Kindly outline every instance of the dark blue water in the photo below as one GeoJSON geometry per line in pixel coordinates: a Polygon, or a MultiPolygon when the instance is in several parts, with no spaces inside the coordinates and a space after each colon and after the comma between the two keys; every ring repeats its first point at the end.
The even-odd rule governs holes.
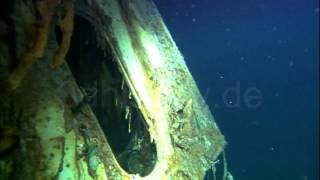
{"type": "Polygon", "coordinates": [[[284,0],[278,1],[244,0],[233,1],[229,0],[155,0],[160,11],[179,48],[183,54],[190,70],[216,119],[229,144],[226,151],[230,169],[237,180],[318,180],[319,156],[319,99],[318,69],[319,61],[319,3],[314,0],[284,0]]]}

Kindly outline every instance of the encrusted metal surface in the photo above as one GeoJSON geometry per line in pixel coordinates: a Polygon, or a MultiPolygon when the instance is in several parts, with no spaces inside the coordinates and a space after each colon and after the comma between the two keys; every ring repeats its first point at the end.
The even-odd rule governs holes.
{"type": "MultiPolygon", "coordinates": [[[[96,31],[97,45],[100,49],[111,52],[122,75],[147,125],[151,140],[156,144],[157,156],[157,162],[151,173],[143,177],[127,173],[118,163],[104,135],[94,114],[88,105],[83,105],[81,113],[74,115],[71,110],[83,101],[83,96],[66,64],[54,69],[50,67],[51,61],[58,47],[53,26],[48,35],[48,43],[43,58],[31,64],[18,88],[12,92],[10,100],[3,100],[13,102],[15,113],[21,113],[16,122],[19,126],[20,149],[16,152],[23,162],[11,168],[23,167],[20,171],[25,179],[48,179],[52,178],[65,179],[148,179],[152,180],[161,179],[203,179],[206,171],[211,167],[219,154],[223,151],[225,140],[214,120],[197,87],[181,55],[155,6],[151,0],[76,0],[74,4],[76,15],[88,20],[96,31]]],[[[17,53],[22,53],[27,40],[27,31],[35,21],[35,13],[32,13],[32,0],[26,2],[16,1],[15,17],[14,21],[17,35],[17,53]]],[[[1,159],[0,163],[6,166],[9,161],[1,159]]],[[[5,170],[9,174],[13,172],[10,168],[5,170]]],[[[5,51],[5,47],[1,47],[0,52],[5,51]]]]}

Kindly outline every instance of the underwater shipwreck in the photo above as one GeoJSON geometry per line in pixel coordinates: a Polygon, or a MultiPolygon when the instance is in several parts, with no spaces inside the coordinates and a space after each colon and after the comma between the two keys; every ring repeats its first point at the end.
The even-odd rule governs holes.
{"type": "MultiPolygon", "coordinates": [[[[180,53],[153,2],[148,0],[5,0],[1,2],[0,37],[0,179],[81,179],[85,180],[96,179],[124,180],[137,179],[159,180],[166,179],[187,179],[202,180],[210,169],[215,173],[217,159],[223,153],[226,142],[201,94],[180,53]]],[[[224,162],[222,180],[233,179],[224,162]]]]}

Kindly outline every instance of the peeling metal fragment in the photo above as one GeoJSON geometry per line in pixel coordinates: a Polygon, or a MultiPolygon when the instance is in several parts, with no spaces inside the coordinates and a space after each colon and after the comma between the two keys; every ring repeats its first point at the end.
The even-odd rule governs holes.
{"type": "Polygon", "coordinates": [[[132,98],[132,94],[130,90],[128,98],[131,100],[132,98]]]}
{"type": "Polygon", "coordinates": [[[131,119],[131,113],[129,113],[129,117],[127,118],[129,118],[128,127],[128,133],[131,133],[131,121],[132,117],[131,119]]]}
{"type": "Polygon", "coordinates": [[[128,120],[129,115],[130,111],[130,107],[128,106],[126,106],[125,109],[125,119],[128,120]]]}
{"type": "Polygon", "coordinates": [[[125,81],[126,80],[122,79],[121,86],[121,90],[124,90],[125,81]]]}

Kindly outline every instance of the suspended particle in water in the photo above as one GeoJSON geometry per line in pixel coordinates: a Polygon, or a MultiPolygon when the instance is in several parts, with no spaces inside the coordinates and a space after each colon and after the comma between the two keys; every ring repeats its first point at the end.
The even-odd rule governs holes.
{"type": "Polygon", "coordinates": [[[292,59],[289,63],[289,67],[293,67],[294,65],[294,61],[292,59]]]}

